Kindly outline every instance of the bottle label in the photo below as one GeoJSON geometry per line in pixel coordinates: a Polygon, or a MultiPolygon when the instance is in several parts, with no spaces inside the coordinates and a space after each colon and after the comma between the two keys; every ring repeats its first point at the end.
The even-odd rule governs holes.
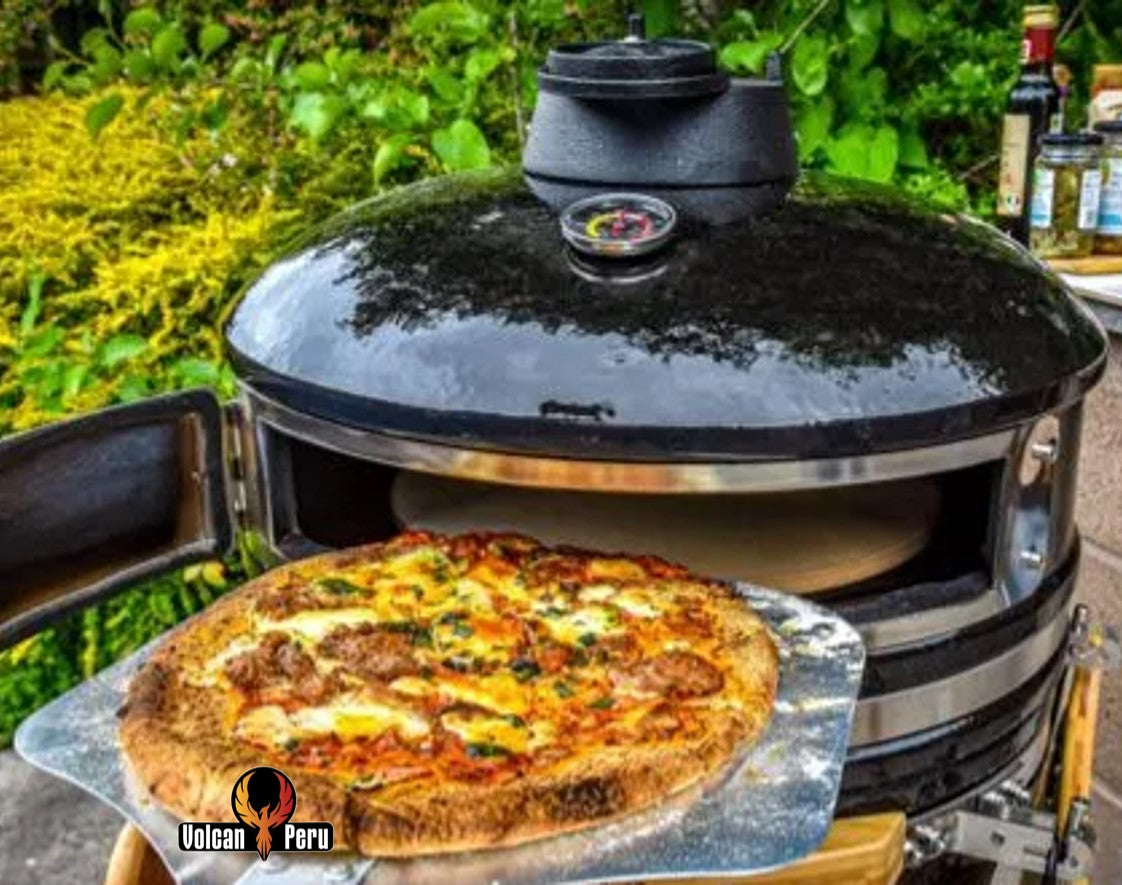
{"type": "Polygon", "coordinates": [[[1030,218],[1031,228],[1046,229],[1052,227],[1054,188],[1054,182],[1055,174],[1053,169],[1037,167],[1034,171],[1032,200],[1030,218]]]}
{"type": "Polygon", "coordinates": [[[1101,172],[1097,169],[1085,171],[1082,176],[1077,226],[1079,230],[1095,231],[1098,223],[1101,186],[1101,172]]]}
{"type": "Polygon", "coordinates": [[[1033,26],[1025,29],[1021,47],[1021,61],[1022,65],[1051,61],[1054,55],[1055,28],[1050,26],[1033,26]]]}
{"type": "Polygon", "coordinates": [[[1004,117],[997,202],[996,211],[999,216],[1012,217],[1021,217],[1025,207],[1025,194],[1030,152],[1030,117],[1025,114],[1006,114],[1004,117]]]}
{"type": "Polygon", "coordinates": [[[1122,158],[1111,158],[1105,162],[1105,178],[1102,184],[1099,213],[1098,228],[1099,233],[1110,236],[1122,236],[1122,158]]]}

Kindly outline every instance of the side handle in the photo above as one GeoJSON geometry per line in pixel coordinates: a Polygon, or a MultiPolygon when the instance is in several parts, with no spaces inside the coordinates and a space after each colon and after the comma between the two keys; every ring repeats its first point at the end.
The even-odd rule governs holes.
{"type": "Polygon", "coordinates": [[[12,644],[65,615],[138,581],[186,564],[223,555],[233,546],[233,532],[224,471],[222,408],[212,391],[200,389],[158,397],[109,409],[0,440],[0,649],[12,644]]]}

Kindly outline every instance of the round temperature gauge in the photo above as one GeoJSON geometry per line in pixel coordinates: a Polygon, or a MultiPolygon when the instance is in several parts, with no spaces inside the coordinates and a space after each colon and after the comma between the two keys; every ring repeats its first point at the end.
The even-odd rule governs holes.
{"type": "Polygon", "coordinates": [[[573,247],[586,254],[609,257],[628,257],[646,254],[665,244],[673,230],[677,219],[676,211],[666,202],[647,195],[628,193],[609,193],[583,199],[567,207],[561,217],[562,234],[573,247]]]}

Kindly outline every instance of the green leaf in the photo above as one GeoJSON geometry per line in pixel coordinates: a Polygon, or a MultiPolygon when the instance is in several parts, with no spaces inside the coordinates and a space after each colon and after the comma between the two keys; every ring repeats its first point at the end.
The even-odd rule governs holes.
{"type": "Polygon", "coordinates": [[[408,133],[399,133],[382,142],[377,149],[373,163],[373,178],[376,185],[380,184],[388,174],[398,167],[405,158],[405,149],[410,145],[412,138],[408,133]]]}
{"type": "Polygon", "coordinates": [[[890,181],[895,172],[899,154],[899,139],[897,131],[891,125],[883,125],[878,128],[870,146],[868,178],[874,181],[884,183],[890,181]]]}
{"type": "Polygon", "coordinates": [[[833,98],[827,94],[803,106],[797,114],[796,125],[798,136],[798,148],[800,161],[808,159],[827,142],[835,111],[835,104],[833,98]]]}
{"type": "Polygon", "coordinates": [[[121,70],[122,64],[122,57],[120,52],[110,45],[106,44],[98,48],[94,54],[95,62],[89,69],[96,82],[103,85],[115,78],[121,70]]]}
{"type": "Polygon", "coordinates": [[[895,129],[888,125],[876,127],[860,123],[849,123],[840,130],[836,138],[830,141],[826,148],[832,171],[844,176],[860,178],[880,182],[889,182],[895,171],[899,153],[899,138],[895,129]]]}
{"type": "Polygon", "coordinates": [[[156,10],[150,7],[143,7],[131,11],[125,18],[123,24],[123,31],[126,36],[153,36],[160,28],[163,23],[162,18],[156,10]]]}
{"type": "Polygon", "coordinates": [[[808,96],[815,96],[823,91],[827,83],[829,50],[825,38],[817,35],[804,35],[796,43],[791,56],[791,73],[793,81],[800,92],[808,96]]]}
{"type": "Polygon", "coordinates": [[[760,73],[764,68],[768,55],[781,45],[784,38],[780,33],[768,31],[761,34],[757,39],[749,41],[737,41],[724,46],[719,55],[719,64],[734,73],[760,73]]]}
{"type": "Polygon", "coordinates": [[[898,162],[901,167],[916,170],[926,169],[929,165],[929,161],[924,140],[919,132],[913,127],[900,133],[898,162]]]}
{"type": "Polygon", "coordinates": [[[22,356],[29,357],[43,356],[51,352],[62,341],[64,333],[60,328],[53,324],[48,324],[32,332],[24,341],[20,350],[22,356]]]}
{"type": "Polygon", "coordinates": [[[19,331],[21,338],[27,336],[33,329],[41,311],[41,297],[46,278],[43,273],[35,273],[30,278],[28,284],[28,302],[21,314],[19,326],[19,331]]]}
{"type": "Polygon", "coordinates": [[[46,67],[41,83],[43,91],[48,91],[59,85],[71,64],[69,61],[64,60],[53,62],[46,67]]]}
{"type": "Polygon", "coordinates": [[[269,41],[266,52],[264,61],[266,68],[271,71],[275,71],[287,42],[287,35],[283,33],[276,35],[269,41]]]}
{"type": "Polygon", "coordinates": [[[410,20],[409,27],[412,34],[434,38],[443,37],[453,42],[470,43],[478,42],[486,33],[489,22],[487,14],[477,9],[468,2],[439,2],[428,4],[417,11],[410,20]]]}
{"type": "Polygon", "coordinates": [[[464,92],[463,83],[444,67],[430,67],[425,71],[425,76],[433,90],[440,99],[451,104],[456,104],[461,101],[464,92]]]}
{"type": "Polygon", "coordinates": [[[71,397],[79,392],[85,380],[89,373],[89,367],[84,364],[70,364],[66,369],[63,376],[62,387],[62,393],[63,397],[71,397]]]}
{"type": "Polygon", "coordinates": [[[217,22],[209,22],[202,27],[198,36],[198,46],[203,60],[208,58],[228,43],[232,34],[229,28],[217,22]]]}
{"type": "Polygon", "coordinates": [[[96,139],[104,128],[117,116],[124,104],[124,99],[119,93],[113,93],[95,104],[87,112],[85,120],[86,127],[91,136],[96,139]]]}
{"type": "Polygon", "coordinates": [[[80,43],[80,47],[81,51],[84,55],[91,56],[99,49],[105,46],[109,45],[109,31],[104,28],[94,28],[85,32],[81,38],[80,43]]]}
{"type": "Polygon", "coordinates": [[[855,34],[862,35],[873,34],[879,32],[883,24],[884,13],[882,0],[846,0],[845,9],[846,19],[850,27],[855,34]]]}
{"type": "Polygon", "coordinates": [[[651,39],[673,34],[676,30],[679,11],[679,0],[643,0],[639,5],[645,20],[646,36],[651,39]]]}
{"type": "Polygon", "coordinates": [[[209,386],[214,384],[219,380],[220,374],[219,368],[214,362],[198,358],[189,357],[178,360],[170,369],[172,375],[182,387],[209,386]]]}
{"type": "Polygon", "coordinates": [[[448,171],[452,172],[484,168],[491,164],[490,152],[485,136],[472,121],[465,119],[455,120],[450,126],[435,131],[431,138],[432,147],[448,171]]]}
{"type": "Polygon", "coordinates": [[[230,110],[229,104],[224,96],[219,96],[216,100],[203,109],[199,115],[199,119],[207,129],[213,132],[222,129],[228,119],[230,110]]]}
{"type": "Polygon", "coordinates": [[[130,79],[140,82],[146,82],[156,73],[156,66],[148,52],[138,49],[131,49],[124,54],[124,69],[126,74],[130,79]]]}
{"type": "Polygon", "coordinates": [[[162,27],[152,40],[151,51],[154,61],[161,69],[171,72],[177,72],[181,65],[181,55],[186,51],[188,44],[183,31],[178,24],[172,23],[162,27]]]}
{"type": "Polygon", "coordinates": [[[347,101],[340,95],[317,92],[304,92],[297,95],[289,120],[294,127],[303,131],[315,140],[319,140],[329,133],[347,108],[347,101]]]}
{"type": "Polygon", "coordinates": [[[134,334],[119,334],[108,340],[102,348],[99,362],[102,367],[109,369],[134,358],[147,349],[148,343],[146,339],[134,334]]]}
{"type": "Polygon", "coordinates": [[[848,42],[847,56],[849,67],[857,70],[861,70],[867,67],[874,61],[880,48],[881,42],[880,32],[872,34],[854,35],[848,42]]]}
{"type": "Polygon", "coordinates": [[[402,87],[395,87],[380,94],[369,100],[362,108],[361,115],[366,119],[370,119],[391,130],[405,130],[428,123],[430,107],[427,97],[402,87]]]}
{"type": "Polygon", "coordinates": [[[926,24],[925,15],[917,0],[888,0],[888,8],[890,27],[893,34],[909,41],[918,41],[923,35],[926,24]]]}
{"type": "Polygon", "coordinates": [[[469,55],[465,63],[464,76],[469,82],[478,83],[486,79],[501,62],[500,52],[492,49],[475,49],[469,55]]]}
{"type": "Polygon", "coordinates": [[[331,73],[327,65],[317,62],[304,62],[296,67],[293,73],[297,84],[303,90],[311,92],[323,89],[330,83],[331,73]]]}
{"type": "Polygon", "coordinates": [[[145,398],[151,393],[149,379],[142,375],[132,374],[121,379],[117,386],[116,397],[120,402],[129,403],[145,398]]]}

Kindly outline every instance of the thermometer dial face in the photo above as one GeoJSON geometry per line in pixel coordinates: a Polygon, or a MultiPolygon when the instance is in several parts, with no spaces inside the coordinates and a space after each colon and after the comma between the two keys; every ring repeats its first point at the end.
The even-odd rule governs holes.
{"type": "Polygon", "coordinates": [[[645,254],[665,244],[672,232],[677,220],[676,212],[668,203],[648,195],[625,193],[597,195],[574,203],[565,210],[561,218],[562,233],[567,241],[577,250],[590,255],[627,257],[645,254]]]}

